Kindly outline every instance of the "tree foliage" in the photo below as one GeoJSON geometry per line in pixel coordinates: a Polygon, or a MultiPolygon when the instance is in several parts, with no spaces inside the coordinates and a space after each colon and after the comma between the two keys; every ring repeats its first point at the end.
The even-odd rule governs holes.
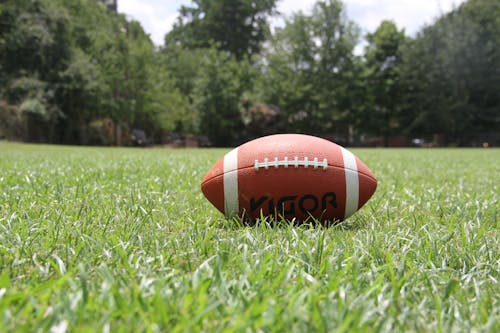
{"type": "Polygon", "coordinates": [[[79,0],[5,0],[0,3],[0,136],[29,141],[81,144],[96,143],[92,130],[100,124],[108,124],[110,135],[100,143],[126,144],[133,128],[143,129],[157,143],[172,134],[205,136],[213,145],[234,145],[257,136],[280,132],[298,132],[327,136],[343,143],[358,144],[368,143],[387,144],[397,135],[431,138],[436,135],[455,144],[479,144],[481,140],[498,142],[500,130],[500,72],[500,3],[492,0],[469,0],[424,28],[414,37],[406,36],[403,30],[390,21],[382,21],[376,30],[365,35],[365,49],[359,53],[360,30],[347,16],[341,0],[318,0],[309,13],[298,12],[285,19],[283,25],[271,30],[268,23],[276,13],[276,0],[194,0],[190,6],[181,7],[176,24],[166,36],[164,45],[156,47],[138,22],[109,11],[97,1],[79,0]]]}
{"type": "MultiPolygon", "coordinates": [[[[68,32],[67,28],[68,20],[67,12],[51,3],[32,1],[7,1],[1,5],[0,16],[3,23],[0,38],[0,54],[2,54],[2,93],[12,105],[19,105],[19,110],[28,118],[54,123],[62,113],[60,106],[57,102],[57,92],[60,81],[59,72],[65,69],[70,58],[70,51],[67,41],[68,32]]],[[[53,125],[45,131],[52,133],[53,125]]],[[[26,120],[26,127],[30,123],[26,120]]],[[[28,134],[25,139],[30,139],[28,134]]]]}
{"type": "Polygon", "coordinates": [[[180,45],[188,49],[210,48],[215,45],[219,50],[227,52],[238,60],[242,60],[245,56],[250,57],[260,52],[262,44],[265,40],[269,29],[268,17],[275,12],[276,0],[193,0],[193,6],[181,6],[180,15],[172,30],[166,37],[166,46],[180,45]]]}
{"type": "Polygon", "coordinates": [[[402,65],[403,49],[406,38],[404,30],[398,30],[397,26],[391,21],[383,21],[375,32],[367,35],[367,40],[368,44],[365,51],[365,71],[363,76],[365,83],[366,100],[365,109],[362,115],[365,120],[361,125],[364,130],[370,134],[381,134],[384,138],[384,143],[387,147],[389,136],[402,133],[403,129],[401,122],[403,103],[402,99],[404,86],[402,80],[402,65]]]}
{"type": "Polygon", "coordinates": [[[410,90],[405,96],[407,100],[407,111],[411,116],[408,122],[410,132],[423,134],[440,133],[447,135],[451,140],[464,144],[480,132],[500,132],[500,95],[497,88],[500,83],[500,73],[496,69],[500,68],[500,19],[500,2],[486,0],[470,0],[441,18],[432,25],[423,29],[406,50],[405,77],[410,90]]]}
{"type": "Polygon", "coordinates": [[[284,112],[288,130],[313,133],[346,132],[351,112],[351,97],[350,92],[354,80],[355,60],[353,50],[358,41],[359,32],[355,24],[347,19],[343,5],[339,0],[317,2],[311,14],[297,13],[287,20],[285,27],[277,32],[271,41],[271,46],[265,54],[263,74],[261,81],[261,99],[278,106],[284,112]]]}
{"type": "Polygon", "coordinates": [[[209,50],[204,61],[202,70],[194,90],[194,106],[197,112],[200,116],[200,132],[206,134],[215,146],[225,146],[229,142],[237,143],[241,142],[244,136],[243,132],[242,103],[242,97],[245,92],[250,89],[253,71],[249,63],[242,63],[216,50],[209,50]]]}
{"type": "MultiPolygon", "coordinates": [[[[187,108],[187,101],[174,86],[165,66],[161,62],[151,41],[138,22],[126,20],[124,16],[109,13],[103,6],[94,1],[74,0],[23,0],[2,2],[0,9],[2,28],[0,36],[1,96],[10,105],[19,105],[25,125],[25,140],[38,140],[69,143],[88,143],[88,125],[93,119],[111,118],[117,126],[128,127],[138,125],[150,124],[152,133],[173,128],[183,110],[187,108]],[[169,87],[161,91],[157,86],[169,87]],[[43,126],[43,134],[36,130],[43,126]]],[[[121,139],[117,136],[117,144],[121,139]]]]}

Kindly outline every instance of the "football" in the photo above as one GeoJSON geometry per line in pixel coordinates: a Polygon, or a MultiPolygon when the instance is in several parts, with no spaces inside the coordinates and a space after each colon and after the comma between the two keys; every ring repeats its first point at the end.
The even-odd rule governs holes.
{"type": "Polygon", "coordinates": [[[204,176],[201,183],[201,189],[205,196],[215,207],[229,218],[237,216],[246,221],[253,221],[264,216],[272,216],[298,222],[308,221],[312,218],[323,223],[341,221],[349,217],[364,205],[376,190],[377,180],[369,168],[358,158],[348,150],[330,141],[313,136],[296,134],[278,134],[252,140],[230,151],[215,164],[204,176]]]}

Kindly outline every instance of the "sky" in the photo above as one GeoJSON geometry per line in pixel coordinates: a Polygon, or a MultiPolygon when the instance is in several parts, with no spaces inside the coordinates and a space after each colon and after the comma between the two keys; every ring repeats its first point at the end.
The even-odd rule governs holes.
{"type": "MultiPolygon", "coordinates": [[[[412,36],[422,28],[425,24],[429,24],[442,14],[447,13],[464,1],[462,0],[343,0],[346,6],[348,18],[358,24],[364,33],[373,32],[383,19],[392,19],[399,28],[405,28],[407,33],[412,36]]],[[[191,0],[118,0],[118,11],[141,23],[145,31],[149,34],[156,45],[162,45],[165,34],[170,30],[178,15],[178,9],[183,5],[191,5],[191,0]]],[[[278,11],[285,16],[289,16],[293,13],[300,10],[306,13],[310,13],[312,7],[316,0],[277,0],[278,11]]],[[[275,26],[283,25],[283,19],[275,18],[271,24],[275,26]]]]}

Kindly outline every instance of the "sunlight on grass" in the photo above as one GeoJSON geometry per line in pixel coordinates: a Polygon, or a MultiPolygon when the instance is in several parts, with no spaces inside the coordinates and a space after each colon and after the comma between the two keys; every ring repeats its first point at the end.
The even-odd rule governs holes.
{"type": "Polygon", "coordinates": [[[227,150],[112,149],[0,144],[0,331],[158,331],[181,332],[203,331],[350,331],[376,332],[393,331],[500,331],[500,275],[498,177],[500,173],[500,150],[479,150],[353,149],[379,178],[379,188],[367,205],[343,224],[329,228],[289,227],[271,228],[263,223],[255,227],[240,227],[224,218],[204,198],[199,188],[200,178],[227,150]]]}

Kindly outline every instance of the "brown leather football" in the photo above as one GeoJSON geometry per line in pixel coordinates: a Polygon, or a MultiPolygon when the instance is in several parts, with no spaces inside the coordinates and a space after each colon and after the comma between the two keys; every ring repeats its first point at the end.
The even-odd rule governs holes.
{"type": "Polygon", "coordinates": [[[215,207],[229,218],[237,216],[252,220],[265,216],[283,217],[289,220],[304,221],[312,217],[322,222],[343,220],[350,216],[363,206],[376,190],[377,180],[368,167],[348,150],[330,141],[312,136],[296,134],[278,134],[255,139],[232,150],[219,160],[203,177],[201,188],[205,196],[215,207]]]}

